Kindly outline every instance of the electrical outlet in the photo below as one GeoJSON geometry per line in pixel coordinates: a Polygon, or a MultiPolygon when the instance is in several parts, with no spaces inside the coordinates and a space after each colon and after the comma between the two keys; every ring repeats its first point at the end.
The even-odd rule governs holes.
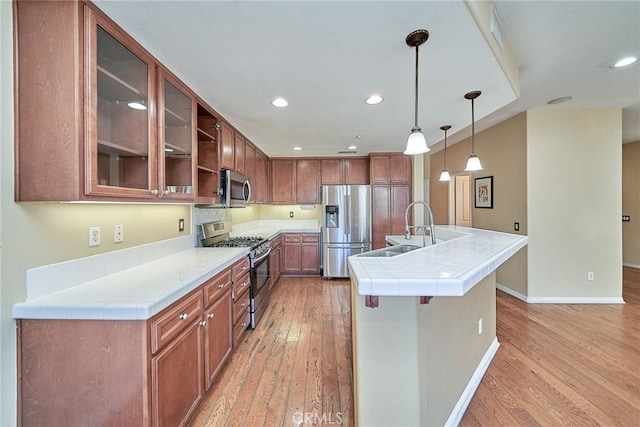
{"type": "Polygon", "coordinates": [[[481,335],[483,330],[483,320],[481,317],[478,321],[478,335],[481,335]]]}
{"type": "Polygon", "coordinates": [[[89,247],[98,246],[101,244],[101,236],[100,238],[101,231],[100,227],[89,227],[88,234],[88,241],[89,247]]]}
{"type": "Polygon", "coordinates": [[[116,243],[123,242],[124,238],[124,229],[123,225],[114,225],[113,236],[113,242],[116,243]]]}
{"type": "Polygon", "coordinates": [[[178,230],[179,232],[183,232],[185,228],[184,219],[180,218],[178,222],[179,222],[178,230]]]}
{"type": "Polygon", "coordinates": [[[294,212],[292,211],[289,212],[289,217],[292,218],[294,217],[294,212]]]}
{"type": "Polygon", "coordinates": [[[519,231],[519,222],[514,222],[514,231],[519,231]]]}
{"type": "Polygon", "coordinates": [[[594,272],[588,272],[588,277],[587,277],[589,281],[593,281],[594,279],[594,272]]]}

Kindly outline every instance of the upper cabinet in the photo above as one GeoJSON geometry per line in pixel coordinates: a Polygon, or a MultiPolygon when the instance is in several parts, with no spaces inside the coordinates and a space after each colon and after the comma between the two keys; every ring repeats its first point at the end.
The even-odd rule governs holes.
{"type": "Polygon", "coordinates": [[[372,153],[370,156],[370,175],[371,184],[383,184],[387,183],[400,184],[398,183],[407,184],[411,183],[412,171],[412,158],[401,153],[372,153]]]}
{"type": "Polygon", "coordinates": [[[16,201],[131,200],[157,200],[195,201],[196,183],[196,97],[176,78],[158,64],[151,55],[93,6],[78,2],[32,2],[20,1],[15,3],[16,35],[17,44],[16,61],[17,130],[16,135],[16,201]]]}
{"type": "Polygon", "coordinates": [[[278,204],[320,204],[320,159],[311,159],[307,158],[289,159],[280,158],[271,160],[271,203],[278,204]]]}
{"type": "Polygon", "coordinates": [[[369,184],[369,159],[365,157],[358,157],[356,158],[333,158],[321,160],[321,181],[322,185],[348,185],[369,184]]]}
{"type": "Polygon", "coordinates": [[[198,102],[197,107],[197,187],[196,202],[206,204],[219,203],[220,199],[219,192],[220,181],[219,168],[219,137],[221,126],[218,120],[214,114],[204,103],[198,102]]]}

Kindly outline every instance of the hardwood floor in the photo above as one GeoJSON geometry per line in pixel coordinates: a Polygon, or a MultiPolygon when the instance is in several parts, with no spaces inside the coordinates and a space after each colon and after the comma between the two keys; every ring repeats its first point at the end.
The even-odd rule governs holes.
{"type": "MultiPolygon", "coordinates": [[[[640,270],[624,268],[624,305],[562,305],[528,304],[497,291],[497,333],[501,346],[485,375],[461,422],[460,426],[640,426],[640,270]]],[[[347,280],[325,281],[319,278],[282,278],[274,290],[269,308],[257,329],[246,334],[240,347],[226,366],[202,404],[191,426],[236,426],[353,425],[351,361],[351,327],[349,285],[347,280]]]]}
{"type": "Polygon", "coordinates": [[[282,277],[274,288],[267,311],[256,329],[247,333],[214,384],[213,389],[205,398],[192,422],[191,426],[293,426],[322,424],[353,425],[352,396],[350,284],[348,280],[323,281],[320,277],[308,278],[286,278],[282,277]]]}
{"type": "Polygon", "coordinates": [[[640,270],[624,267],[624,305],[563,305],[527,304],[501,292],[497,294],[497,336],[501,344],[459,426],[564,426],[568,425],[640,426],[640,270]]]}

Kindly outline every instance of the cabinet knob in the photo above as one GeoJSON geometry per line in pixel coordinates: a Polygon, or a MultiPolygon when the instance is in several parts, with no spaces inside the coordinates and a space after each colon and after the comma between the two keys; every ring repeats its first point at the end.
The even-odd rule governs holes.
{"type": "Polygon", "coordinates": [[[179,317],[182,321],[183,320],[187,319],[188,315],[187,313],[183,313],[179,315],[179,317]]]}
{"type": "Polygon", "coordinates": [[[225,284],[223,283],[222,283],[218,285],[219,290],[220,289],[224,288],[225,284]]]}
{"type": "Polygon", "coordinates": [[[210,313],[206,316],[210,319],[214,317],[214,313],[210,313]]]}
{"type": "Polygon", "coordinates": [[[246,302],[245,304],[244,302],[240,304],[241,307],[245,307],[246,306],[246,302]]]}
{"type": "Polygon", "coordinates": [[[202,322],[201,320],[200,324],[199,322],[200,326],[204,326],[202,327],[206,326],[207,322],[203,320],[202,322]]]}
{"type": "Polygon", "coordinates": [[[211,127],[216,130],[220,130],[221,129],[221,125],[218,123],[215,124],[211,127]]]}
{"type": "Polygon", "coordinates": [[[242,322],[241,325],[241,327],[246,327],[247,325],[247,323],[246,322],[242,322]]]}
{"type": "Polygon", "coordinates": [[[170,191],[167,189],[166,188],[163,192],[162,191],[163,195],[169,195],[170,191]]]}
{"type": "Polygon", "coordinates": [[[150,193],[153,195],[158,195],[158,191],[157,189],[153,189],[149,191],[151,192],[150,193]]]}

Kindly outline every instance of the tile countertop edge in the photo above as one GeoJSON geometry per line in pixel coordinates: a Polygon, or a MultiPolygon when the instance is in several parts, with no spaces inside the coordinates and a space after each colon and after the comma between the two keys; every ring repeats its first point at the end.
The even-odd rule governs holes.
{"type": "Polygon", "coordinates": [[[162,269],[156,268],[158,264],[165,264],[167,259],[178,255],[194,259],[198,256],[196,251],[214,251],[214,248],[194,248],[157,260],[99,279],[28,301],[14,304],[12,314],[14,319],[103,320],[147,320],[205,283],[205,282],[247,255],[248,248],[233,248],[230,252],[226,247],[219,261],[206,265],[196,264],[187,273],[179,272],[177,281],[168,285],[165,290],[161,290],[152,296],[127,297],[124,291],[111,294],[117,294],[120,300],[112,301],[106,298],[100,302],[100,297],[85,298],[97,290],[102,291],[112,282],[127,283],[146,273],[146,268],[160,276],[166,275],[162,269]],[[65,302],[60,302],[61,297],[65,302]]]}
{"type": "MultiPolygon", "coordinates": [[[[355,285],[359,295],[398,296],[463,296],[477,284],[500,266],[528,243],[528,237],[526,236],[488,230],[455,228],[445,228],[460,233],[460,237],[438,243],[436,247],[458,239],[472,239],[477,236],[484,239],[488,236],[510,236],[513,241],[498,249],[475,264],[469,267],[463,267],[450,277],[426,276],[418,276],[411,278],[394,278],[390,280],[397,283],[397,288],[376,294],[373,290],[380,287],[376,283],[375,273],[367,270],[365,266],[360,263],[357,256],[349,257],[349,261],[355,263],[354,268],[350,268],[351,278],[355,285]],[[438,292],[426,292],[430,295],[424,295],[416,289],[420,287],[416,282],[424,285],[432,290],[435,286],[438,292]]],[[[402,258],[392,257],[383,260],[392,266],[395,260],[401,262],[402,258]]],[[[389,277],[379,279],[380,283],[390,281],[389,277]]],[[[434,247],[428,246],[424,251],[430,251],[434,247]]]]}

